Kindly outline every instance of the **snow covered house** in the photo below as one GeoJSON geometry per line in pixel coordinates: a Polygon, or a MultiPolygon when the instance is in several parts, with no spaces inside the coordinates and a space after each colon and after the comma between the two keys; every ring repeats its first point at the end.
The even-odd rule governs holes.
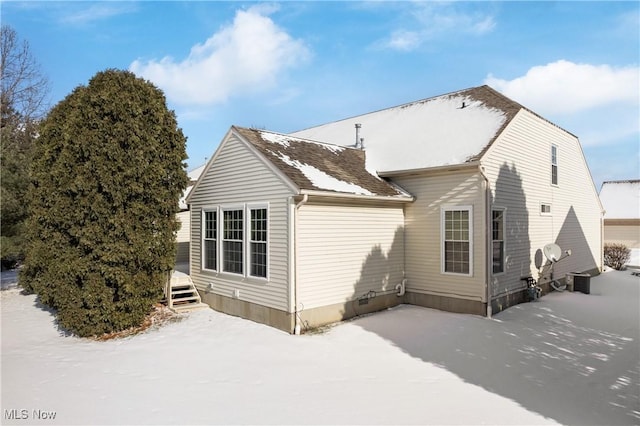
{"type": "Polygon", "coordinates": [[[217,310],[262,322],[291,333],[403,303],[488,316],[524,299],[525,277],[532,276],[544,286],[548,278],[541,248],[552,241],[574,254],[556,265],[556,278],[571,272],[598,273],[602,267],[602,208],[579,142],[576,137],[485,85],[310,128],[289,135],[231,126],[188,197],[191,210],[191,276],[204,301],[217,310]]]}
{"type": "Polygon", "coordinates": [[[617,243],[625,245],[632,250],[632,255],[628,265],[640,266],[640,180],[619,180],[617,181],[606,181],[602,184],[599,195],[605,210],[604,221],[604,243],[617,243]]]}

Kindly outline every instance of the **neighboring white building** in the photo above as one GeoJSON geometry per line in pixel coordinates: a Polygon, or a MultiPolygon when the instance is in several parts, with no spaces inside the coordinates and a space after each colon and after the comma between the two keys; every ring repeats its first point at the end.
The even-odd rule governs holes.
{"type": "MultiPolygon", "coordinates": [[[[177,215],[180,226],[176,236],[176,242],[177,246],[176,259],[176,264],[184,264],[189,262],[190,242],[190,215],[189,206],[186,201],[187,197],[204,169],[205,165],[202,165],[188,172],[189,184],[179,201],[180,211],[177,215]]],[[[188,272],[188,268],[184,269],[188,272]]]]}
{"type": "Polygon", "coordinates": [[[556,279],[570,272],[598,273],[602,268],[602,207],[577,138],[485,85],[375,112],[284,135],[261,130],[231,127],[187,198],[191,208],[191,276],[204,301],[217,310],[262,322],[293,333],[302,327],[313,327],[402,303],[486,315],[523,301],[526,284],[522,279],[532,275],[545,288],[549,280],[541,248],[552,241],[574,254],[556,265],[556,279]]]}
{"type": "Polygon", "coordinates": [[[640,180],[620,180],[618,181],[609,181],[603,182],[600,191],[600,198],[605,210],[604,221],[604,243],[618,243],[626,245],[632,252],[632,256],[628,264],[632,266],[640,266],[640,180]]]}

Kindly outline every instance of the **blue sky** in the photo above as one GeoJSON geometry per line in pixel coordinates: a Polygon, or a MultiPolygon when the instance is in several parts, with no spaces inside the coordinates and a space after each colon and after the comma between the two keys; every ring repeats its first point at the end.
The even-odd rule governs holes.
{"type": "Polygon", "coordinates": [[[188,168],[196,167],[210,157],[231,125],[252,126],[286,133],[319,124],[483,84],[491,86],[579,137],[598,190],[603,180],[640,178],[640,3],[636,2],[290,2],[271,3],[235,2],[1,2],[1,23],[10,25],[25,39],[51,82],[51,105],[60,101],[77,86],[86,84],[95,73],[109,68],[128,69],[149,80],[163,90],[187,138],[188,168]]]}

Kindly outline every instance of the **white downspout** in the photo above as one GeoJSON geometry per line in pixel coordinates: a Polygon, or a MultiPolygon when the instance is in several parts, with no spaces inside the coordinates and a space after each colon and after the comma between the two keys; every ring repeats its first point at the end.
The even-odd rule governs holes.
{"type": "MultiPolygon", "coordinates": [[[[290,223],[290,240],[289,244],[290,256],[289,255],[290,263],[290,299],[293,304],[291,311],[294,313],[294,335],[300,335],[301,327],[298,314],[297,291],[298,276],[297,265],[297,249],[298,209],[308,201],[308,194],[304,194],[302,200],[292,207],[293,219],[292,223],[290,223]]],[[[290,200],[294,200],[292,196],[290,200]]]]}
{"type": "Polygon", "coordinates": [[[601,210],[600,221],[600,268],[599,268],[601,273],[604,272],[604,222],[605,218],[606,210],[603,209],[601,210]]]}
{"type": "Polygon", "coordinates": [[[490,255],[492,252],[490,232],[492,228],[491,205],[491,191],[489,179],[484,172],[484,167],[479,166],[479,170],[484,180],[485,192],[485,215],[486,219],[485,234],[485,253],[486,261],[485,270],[486,292],[486,299],[487,303],[486,310],[486,317],[490,319],[492,315],[491,279],[492,277],[491,273],[493,265],[490,255]]]}

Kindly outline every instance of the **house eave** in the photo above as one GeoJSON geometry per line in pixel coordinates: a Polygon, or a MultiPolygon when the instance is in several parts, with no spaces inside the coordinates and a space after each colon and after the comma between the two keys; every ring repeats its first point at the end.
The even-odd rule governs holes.
{"type": "Polygon", "coordinates": [[[400,203],[411,203],[416,199],[412,196],[406,196],[402,195],[394,196],[367,195],[363,194],[343,193],[330,191],[308,190],[303,189],[298,193],[301,195],[306,195],[310,197],[326,198],[345,199],[364,201],[391,202],[400,203]]]}
{"type": "Polygon", "coordinates": [[[470,169],[478,169],[481,165],[480,161],[472,161],[464,163],[422,168],[376,172],[380,177],[389,178],[412,175],[418,175],[442,173],[455,172],[470,169]]]}

